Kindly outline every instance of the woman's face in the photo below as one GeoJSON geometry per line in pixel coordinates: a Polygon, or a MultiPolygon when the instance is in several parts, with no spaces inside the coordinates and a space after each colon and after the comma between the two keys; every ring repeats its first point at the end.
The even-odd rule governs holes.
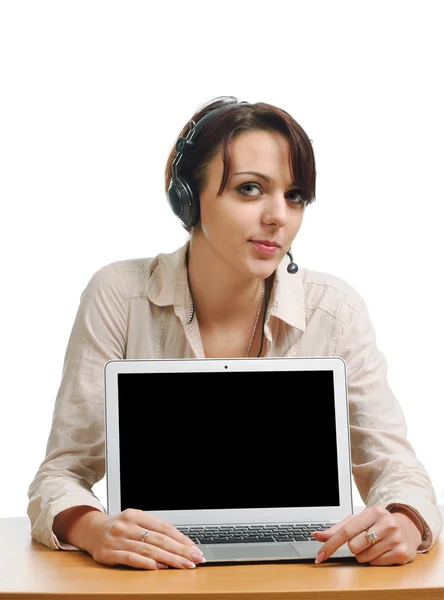
{"type": "Polygon", "coordinates": [[[270,131],[256,130],[244,132],[231,141],[231,167],[226,186],[222,195],[217,197],[223,174],[223,163],[221,151],[208,164],[206,186],[200,195],[201,219],[192,232],[203,239],[208,258],[212,261],[216,258],[244,275],[264,279],[273,273],[288,250],[301,225],[305,206],[304,202],[299,195],[298,182],[292,182],[289,163],[290,149],[289,142],[281,133],[270,131]]]}

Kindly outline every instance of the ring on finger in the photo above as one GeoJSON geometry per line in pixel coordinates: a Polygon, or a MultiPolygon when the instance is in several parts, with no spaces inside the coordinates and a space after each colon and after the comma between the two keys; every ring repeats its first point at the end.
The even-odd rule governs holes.
{"type": "Polygon", "coordinates": [[[151,532],[147,529],[145,529],[142,534],[141,541],[144,542],[145,542],[146,537],[148,537],[150,533],[151,532]]]}
{"type": "Polygon", "coordinates": [[[365,535],[368,542],[372,545],[373,545],[378,541],[378,537],[374,531],[373,529],[369,528],[367,529],[366,530],[365,535]]]}

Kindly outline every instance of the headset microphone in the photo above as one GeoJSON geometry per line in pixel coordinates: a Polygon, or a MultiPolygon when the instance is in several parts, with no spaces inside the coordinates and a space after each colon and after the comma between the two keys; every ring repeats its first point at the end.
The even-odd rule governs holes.
{"type": "Polygon", "coordinates": [[[298,269],[298,265],[297,264],[293,262],[293,258],[290,249],[287,253],[288,256],[290,260],[290,264],[287,267],[287,272],[291,274],[293,274],[297,273],[298,269]]]}

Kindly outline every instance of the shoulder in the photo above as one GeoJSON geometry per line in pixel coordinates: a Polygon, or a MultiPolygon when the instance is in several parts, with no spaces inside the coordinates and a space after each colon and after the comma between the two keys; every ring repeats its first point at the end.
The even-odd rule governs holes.
{"type": "Polygon", "coordinates": [[[353,286],[341,278],[331,274],[303,268],[299,271],[303,285],[306,310],[311,311],[317,309],[327,312],[333,316],[338,317],[342,316],[349,317],[360,311],[364,304],[364,299],[353,286]]]}
{"type": "Polygon", "coordinates": [[[126,299],[149,296],[153,289],[159,287],[164,289],[176,279],[178,267],[183,262],[184,248],[181,248],[169,254],[161,253],[153,257],[136,258],[114,261],[103,266],[94,272],[89,281],[86,290],[101,291],[105,293],[118,293],[126,299]]]}
{"type": "Polygon", "coordinates": [[[101,267],[94,272],[90,278],[86,287],[84,293],[105,292],[115,291],[126,297],[130,297],[143,291],[152,265],[156,258],[136,258],[134,259],[120,260],[109,263],[101,267]]]}

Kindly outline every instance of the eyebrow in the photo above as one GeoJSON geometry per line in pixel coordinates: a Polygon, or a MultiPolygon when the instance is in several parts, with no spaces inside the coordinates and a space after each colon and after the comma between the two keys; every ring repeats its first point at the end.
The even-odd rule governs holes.
{"type": "MultiPolygon", "coordinates": [[[[233,176],[247,174],[254,175],[265,180],[268,183],[272,182],[273,180],[271,177],[255,171],[248,171],[244,172],[238,172],[233,174],[233,176]]],[[[291,182],[290,186],[297,186],[299,185],[295,182],[291,182]]]]}

